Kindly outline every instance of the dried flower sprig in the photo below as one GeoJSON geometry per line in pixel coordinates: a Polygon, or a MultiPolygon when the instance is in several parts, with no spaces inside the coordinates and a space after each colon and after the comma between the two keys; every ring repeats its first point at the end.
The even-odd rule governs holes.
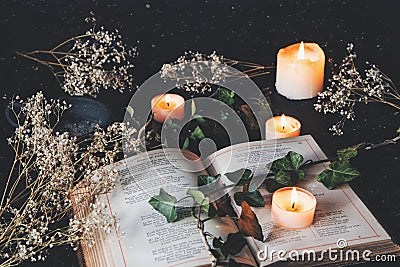
{"type": "Polygon", "coordinates": [[[335,135],[342,135],[344,125],[347,120],[354,120],[355,116],[354,108],[357,103],[364,103],[366,104],[374,102],[390,105],[396,109],[400,109],[400,92],[396,87],[392,80],[378,68],[378,65],[367,63],[368,67],[364,71],[364,76],[359,72],[355,64],[356,54],[353,50],[353,44],[350,43],[347,48],[347,54],[340,65],[337,71],[332,70],[332,76],[329,81],[329,85],[326,90],[319,94],[317,102],[314,106],[316,111],[321,112],[325,114],[330,113],[338,114],[342,117],[340,121],[333,125],[330,129],[335,135]]]}
{"type": "Polygon", "coordinates": [[[86,20],[93,23],[93,27],[89,29],[86,33],[67,39],[49,50],[36,50],[31,52],[19,53],[22,56],[33,60],[49,67],[64,91],[71,95],[89,95],[95,97],[101,89],[109,89],[123,91],[132,88],[133,84],[133,76],[131,72],[134,66],[132,62],[137,55],[137,47],[129,48],[123,43],[122,38],[117,29],[113,31],[108,31],[102,26],[97,30],[94,17],[86,20]]]}
{"type": "Polygon", "coordinates": [[[178,88],[194,94],[203,94],[212,90],[212,85],[218,83],[225,82],[227,78],[236,79],[234,78],[240,79],[237,73],[233,73],[228,67],[229,66],[241,68],[244,68],[243,72],[249,77],[261,76],[269,73],[268,69],[275,68],[271,66],[265,66],[254,63],[235,60],[226,58],[222,55],[218,55],[215,51],[208,55],[197,52],[190,51],[186,52],[175,61],[171,63],[164,64],[161,69],[161,78],[168,79],[176,81],[176,87],[178,88]],[[190,63],[199,63],[197,64],[189,64],[190,63]]]}
{"type": "Polygon", "coordinates": [[[114,123],[105,130],[97,128],[93,134],[83,138],[72,137],[67,133],[59,133],[54,130],[64,111],[70,106],[66,103],[56,100],[47,101],[41,91],[24,101],[15,97],[11,103],[11,108],[15,115],[19,126],[8,142],[14,150],[15,156],[8,177],[5,181],[5,188],[0,194],[0,266],[14,266],[25,260],[37,261],[45,258],[46,250],[54,246],[69,244],[75,246],[77,241],[82,241],[92,245],[96,237],[93,231],[104,231],[108,233],[116,220],[104,212],[105,204],[91,204],[84,216],[75,216],[68,222],[72,207],[84,206],[98,195],[114,187],[116,171],[112,166],[122,152],[122,144],[125,138],[134,141],[131,148],[136,152],[140,150],[139,141],[133,139],[134,130],[122,123],[114,123]],[[76,190],[78,182],[82,184],[85,194],[77,201],[76,190]],[[19,111],[14,106],[15,102],[19,102],[22,106],[19,111]],[[74,201],[71,201],[71,195],[74,195],[74,201]],[[107,164],[111,167],[101,168],[107,164]]]}

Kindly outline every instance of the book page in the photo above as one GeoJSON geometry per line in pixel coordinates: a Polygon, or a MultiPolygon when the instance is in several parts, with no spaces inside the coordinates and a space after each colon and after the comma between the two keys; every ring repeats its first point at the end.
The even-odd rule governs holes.
{"type": "MultiPolygon", "coordinates": [[[[311,192],[317,198],[317,206],[313,224],[308,228],[300,230],[287,230],[275,226],[271,217],[271,200],[272,194],[262,189],[260,190],[264,197],[266,204],[263,208],[253,208],[261,224],[266,241],[261,242],[251,238],[249,242],[255,256],[259,251],[268,251],[264,254],[260,254],[260,265],[264,266],[287,257],[287,253],[278,259],[277,254],[269,255],[272,250],[278,251],[283,250],[287,252],[294,250],[299,252],[312,249],[318,251],[330,248],[337,248],[336,243],[340,238],[346,240],[349,246],[370,242],[391,239],[347,183],[334,190],[329,190],[316,180],[317,175],[327,167],[329,163],[315,165],[307,169],[306,176],[302,182],[297,185],[311,192]]],[[[272,141],[258,141],[250,143],[250,151],[246,148],[249,144],[239,144],[221,151],[217,151],[213,156],[214,160],[212,165],[214,173],[222,173],[231,172],[241,168],[248,168],[254,171],[256,176],[265,177],[267,170],[264,165],[273,160],[285,156],[289,150],[302,154],[305,160],[317,161],[327,158],[310,135],[292,138],[276,140],[276,144],[272,141]]],[[[239,212],[241,208],[233,203],[235,209],[239,212]]]]}
{"type": "MultiPolygon", "coordinates": [[[[193,266],[210,265],[211,259],[197,227],[195,218],[191,216],[190,209],[184,209],[187,216],[172,223],[167,223],[166,219],[158,212],[153,209],[148,202],[151,197],[159,194],[160,187],[178,199],[185,197],[188,189],[197,186],[197,175],[207,173],[201,165],[201,161],[194,161],[191,166],[187,160],[183,158],[181,152],[188,159],[195,160],[197,156],[188,151],[173,149],[157,150],[131,157],[119,164],[118,169],[119,174],[116,183],[116,188],[102,199],[108,204],[110,214],[118,220],[114,230],[108,237],[108,241],[114,262],[114,266],[193,266]]],[[[235,231],[236,225],[232,222],[219,222],[211,220],[206,223],[206,230],[218,236],[226,236],[228,232],[235,231]]],[[[245,263],[255,265],[254,259],[251,255],[251,251],[247,248],[242,254],[240,260],[245,263]]],[[[192,200],[189,198],[185,200],[188,208],[192,204],[192,200]]]]}

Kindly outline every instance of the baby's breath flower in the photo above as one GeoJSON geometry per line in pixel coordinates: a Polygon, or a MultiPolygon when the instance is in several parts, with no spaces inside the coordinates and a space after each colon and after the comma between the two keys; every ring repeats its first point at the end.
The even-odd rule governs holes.
{"type": "Polygon", "coordinates": [[[118,31],[111,32],[107,31],[103,26],[99,30],[91,29],[86,32],[85,37],[74,39],[74,43],[72,47],[64,57],[65,70],[63,74],[62,87],[66,92],[72,95],[82,95],[87,94],[95,97],[101,89],[110,89],[122,91],[129,89],[133,86],[133,78],[130,72],[134,66],[131,61],[137,54],[137,48],[127,48],[122,41],[122,38],[118,31]]]}
{"type": "Polygon", "coordinates": [[[176,61],[172,63],[164,64],[161,69],[161,77],[165,79],[177,80],[176,87],[189,92],[191,92],[200,94],[211,91],[211,85],[220,82],[224,81],[229,72],[228,68],[225,68],[224,57],[217,55],[215,51],[209,55],[207,55],[197,52],[187,51],[184,55],[179,57],[176,61]],[[190,69],[187,69],[189,63],[195,63],[193,62],[201,63],[198,65],[190,65],[190,69]],[[210,72],[204,75],[205,70],[201,67],[206,67],[210,72]]]}
{"type": "Polygon", "coordinates": [[[25,57],[36,61],[45,65],[48,65],[64,91],[71,95],[89,95],[95,97],[101,89],[109,89],[121,91],[133,88],[133,77],[131,72],[134,66],[132,62],[137,55],[137,47],[130,48],[125,45],[118,30],[108,31],[103,27],[95,28],[95,18],[89,18],[85,21],[93,23],[94,26],[84,34],[73,37],[61,43],[48,51],[42,50],[24,53],[18,53],[25,57]],[[48,61],[42,58],[49,56],[55,61],[48,61]]]}
{"type": "Polygon", "coordinates": [[[338,114],[343,118],[329,129],[336,135],[342,135],[344,125],[346,120],[354,120],[355,116],[354,108],[357,103],[363,103],[367,104],[371,102],[375,102],[387,104],[395,108],[400,109],[400,93],[390,78],[386,75],[374,64],[367,62],[367,67],[364,71],[364,76],[358,71],[355,65],[356,54],[353,50],[354,45],[350,43],[347,47],[347,54],[340,65],[337,70],[334,70],[333,62],[330,61],[333,70],[327,89],[319,94],[317,102],[314,106],[315,110],[324,114],[331,113],[338,114]]]}
{"type": "Polygon", "coordinates": [[[264,66],[253,63],[245,62],[226,58],[222,55],[218,55],[215,51],[208,55],[197,52],[190,51],[186,52],[175,61],[171,63],[164,64],[161,69],[161,79],[176,81],[175,87],[194,94],[203,94],[212,91],[212,86],[224,83],[228,79],[239,79],[245,77],[250,77],[263,75],[270,73],[265,69],[274,68],[269,66],[264,66]],[[241,75],[246,72],[245,76],[238,76],[238,72],[233,72],[230,66],[239,66],[246,69],[241,75]]]}
{"type": "Polygon", "coordinates": [[[47,100],[41,91],[24,101],[16,97],[10,103],[19,102],[22,106],[18,112],[11,103],[12,109],[17,115],[18,125],[13,135],[8,140],[15,153],[15,161],[11,168],[9,178],[0,197],[0,266],[6,262],[8,266],[14,266],[25,260],[36,261],[45,259],[47,249],[64,244],[72,244],[75,248],[78,241],[92,243],[96,241],[94,230],[109,232],[114,223],[115,219],[104,212],[106,207],[104,203],[91,204],[99,194],[105,193],[114,188],[116,176],[115,162],[122,157],[122,140],[129,138],[132,151],[138,153],[142,145],[135,138],[136,130],[123,123],[114,123],[106,129],[97,128],[93,134],[85,138],[72,137],[66,132],[54,132],[54,125],[59,122],[63,113],[70,105],[65,102],[57,100],[47,100]],[[65,222],[74,206],[78,203],[87,203],[85,216],[71,218],[69,223],[65,222]],[[85,192],[76,203],[77,198],[72,198],[79,182],[84,185],[85,192]]]}

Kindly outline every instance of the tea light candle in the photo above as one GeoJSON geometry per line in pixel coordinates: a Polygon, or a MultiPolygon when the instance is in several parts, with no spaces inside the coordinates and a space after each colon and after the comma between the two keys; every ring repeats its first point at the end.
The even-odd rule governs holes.
{"type": "Polygon", "coordinates": [[[313,221],[316,205],[316,198],[308,191],[304,189],[297,187],[284,187],[274,192],[272,199],[271,215],[275,224],[280,227],[290,229],[298,229],[305,228],[311,225],[313,221]]]}
{"type": "Polygon", "coordinates": [[[315,97],[323,88],[324,71],[325,61],[325,54],[318,44],[314,43],[304,43],[302,42],[280,49],[277,55],[276,80],[276,88],[279,93],[289,99],[306,99],[315,97]]]}
{"type": "Polygon", "coordinates": [[[290,137],[299,136],[300,134],[301,125],[300,121],[293,117],[283,115],[281,116],[275,116],[267,120],[265,125],[266,133],[266,139],[271,139],[286,138],[290,137]]]}
{"type": "Polygon", "coordinates": [[[180,120],[184,117],[184,99],[182,96],[175,94],[161,94],[163,95],[158,95],[152,98],[151,103],[154,121],[155,120],[162,123],[168,118],[172,118],[180,120]]]}

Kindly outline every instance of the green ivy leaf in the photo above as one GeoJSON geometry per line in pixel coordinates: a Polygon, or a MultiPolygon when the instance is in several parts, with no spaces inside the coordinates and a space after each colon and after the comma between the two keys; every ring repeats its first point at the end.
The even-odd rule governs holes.
{"type": "Polygon", "coordinates": [[[265,205],[264,200],[261,194],[258,189],[257,190],[249,192],[250,191],[242,192],[236,192],[234,195],[234,199],[237,205],[240,206],[241,206],[242,202],[245,201],[250,205],[248,206],[257,207],[264,207],[265,205]]]}
{"type": "Polygon", "coordinates": [[[198,178],[198,186],[203,186],[216,182],[219,178],[220,180],[221,175],[219,174],[215,176],[203,175],[199,175],[198,178]]]}
{"type": "Polygon", "coordinates": [[[225,175],[230,181],[234,182],[238,186],[248,185],[253,177],[252,171],[248,169],[243,169],[243,168],[233,172],[227,173],[225,175]]]}
{"type": "Polygon", "coordinates": [[[128,105],[126,108],[126,110],[130,117],[130,122],[131,126],[135,127],[136,128],[140,128],[140,124],[134,117],[134,110],[132,106],[128,105]]]}
{"type": "Polygon", "coordinates": [[[237,254],[244,248],[247,243],[245,239],[242,234],[242,233],[238,232],[236,233],[232,233],[228,234],[227,239],[225,242],[221,237],[213,239],[213,247],[217,249],[220,249],[225,258],[231,255],[233,256],[237,254]]]}
{"type": "Polygon", "coordinates": [[[166,121],[166,125],[174,130],[180,130],[181,128],[180,123],[179,125],[179,120],[170,118],[169,117],[166,121]]]}
{"type": "Polygon", "coordinates": [[[296,184],[303,179],[305,175],[303,170],[299,170],[304,159],[302,155],[297,153],[293,151],[289,151],[287,155],[282,158],[273,161],[271,166],[270,171],[275,174],[275,180],[279,183],[287,186],[291,186],[296,184]]]}
{"type": "Polygon", "coordinates": [[[229,217],[237,217],[237,215],[231,204],[231,199],[226,193],[226,195],[218,199],[213,203],[216,205],[211,204],[209,210],[209,214],[208,212],[209,217],[219,216],[222,217],[228,216],[229,217]]]}
{"type": "Polygon", "coordinates": [[[197,114],[194,114],[193,117],[195,119],[199,122],[201,123],[205,123],[206,122],[204,118],[201,116],[197,114]]]}
{"type": "Polygon", "coordinates": [[[217,249],[220,249],[224,244],[224,239],[223,241],[222,237],[214,237],[213,240],[213,247],[217,249]]]}
{"type": "Polygon", "coordinates": [[[287,186],[282,184],[281,184],[277,182],[276,181],[276,180],[271,178],[267,178],[264,182],[265,185],[269,193],[270,191],[271,193],[281,188],[287,186]]]}
{"type": "Polygon", "coordinates": [[[398,132],[400,135],[400,126],[397,130],[397,134],[398,132]]]}
{"type": "Polygon", "coordinates": [[[189,139],[190,138],[186,137],[182,146],[182,149],[188,149],[189,145],[189,139]]]}
{"type": "Polygon", "coordinates": [[[239,206],[240,206],[245,197],[244,193],[242,192],[236,192],[234,195],[234,199],[236,204],[239,206]]]}
{"type": "Polygon", "coordinates": [[[333,189],[342,184],[350,181],[356,178],[360,175],[359,171],[352,167],[349,160],[338,160],[340,161],[335,161],[329,165],[329,169],[325,170],[318,175],[317,181],[323,183],[325,187],[329,189],[333,189]]]}
{"type": "Polygon", "coordinates": [[[192,196],[197,204],[202,207],[201,208],[201,209],[208,213],[209,209],[209,198],[204,195],[201,191],[193,189],[189,189],[187,192],[187,194],[192,196]]]}
{"type": "Polygon", "coordinates": [[[300,181],[303,180],[305,175],[303,170],[292,170],[294,171],[288,170],[279,170],[275,175],[275,181],[286,186],[291,186],[296,184],[300,181]]]}
{"type": "Polygon", "coordinates": [[[245,246],[247,243],[242,233],[238,232],[236,233],[232,233],[228,234],[226,242],[224,244],[225,251],[230,255],[235,255],[239,253],[245,246]]]}
{"type": "Polygon", "coordinates": [[[167,138],[165,138],[163,143],[163,147],[169,148],[167,147],[169,147],[168,143],[167,138]]]}
{"type": "Polygon", "coordinates": [[[172,119],[170,118],[169,117],[166,121],[167,126],[171,127],[173,123],[172,119]]]}
{"type": "Polygon", "coordinates": [[[350,147],[341,149],[337,151],[337,153],[339,160],[347,160],[356,157],[358,153],[358,148],[365,143],[361,143],[350,147]]]}
{"type": "Polygon", "coordinates": [[[287,155],[282,158],[278,159],[273,162],[271,167],[271,171],[275,173],[279,170],[298,170],[300,167],[303,160],[303,156],[293,151],[289,151],[287,155]]]}
{"type": "Polygon", "coordinates": [[[170,127],[175,131],[173,132],[176,132],[180,130],[181,128],[181,126],[177,123],[173,122],[170,127]]]}
{"type": "Polygon", "coordinates": [[[169,194],[162,188],[160,188],[160,190],[159,194],[160,195],[154,196],[150,199],[148,203],[156,210],[162,214],[166,218],[168,223],[175,221],[177,218],[177,214],[175,204],[178,200],[173,196],[169,194]]]}
{"type": "Polygon", "coordinates": [[[203,132],[199,126],[196,126],[196,127],[192,133],[191,134],[190,138],[192,139],[196,139],[201,140],[205,138],[205,136],[203,132]]]}
{"type": "Polygon", "coordinates": [[[129,104],[126,108],[126,110],[130,116],[132,118],[134,114],[134,111],[133,106],[132,108],[129,104]]]}
{"type": "Polygon", "coordinates": [[[232,105],[234,103],[234,99],[235,93],[232,91],[228,89],[224,88],[219,88],[218,92],[219,94],[219,100],[220,100],[226,104],[228,105],[232,105]]]}
{"type": "Polygon", "coordinates": [[[221,119],[223,122],[227,120],[228,119],[227,114],[226,112],[225,114],[225,112],[221,110],[220,112],[221,118],[221,119]]]}

